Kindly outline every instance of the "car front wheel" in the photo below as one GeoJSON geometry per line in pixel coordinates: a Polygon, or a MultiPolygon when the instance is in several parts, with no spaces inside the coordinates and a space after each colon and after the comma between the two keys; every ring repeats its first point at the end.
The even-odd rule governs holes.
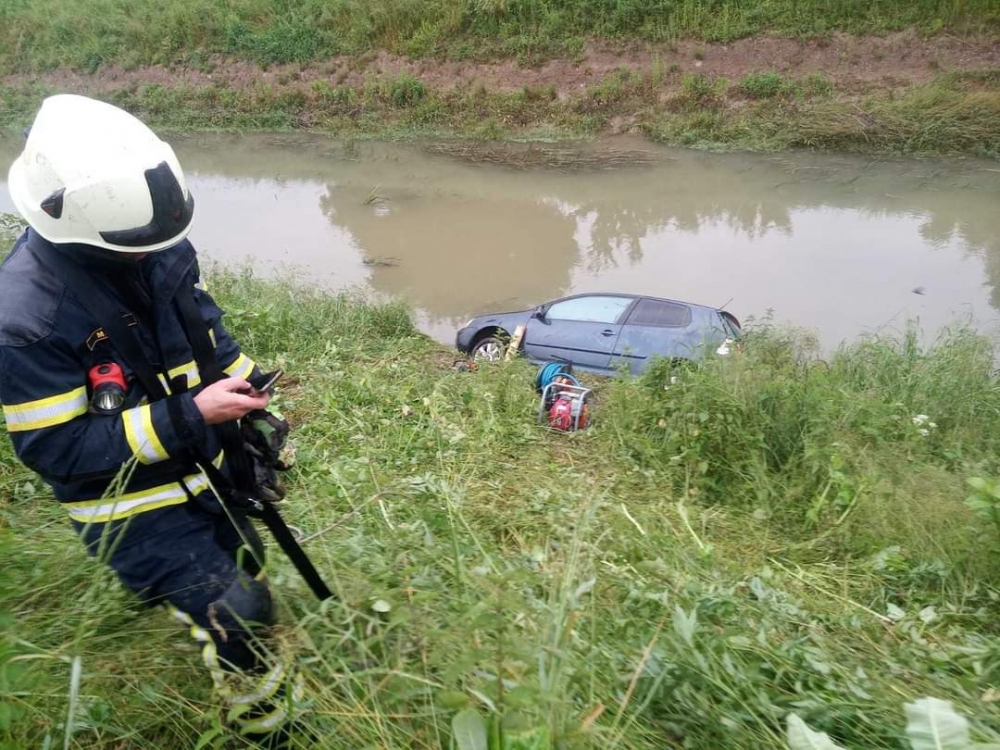
{"type": "Polygon", "coordinates": [[[484,338],[477,342],[473,349],[472,355],[474,360],[494,362],[502,360],[505,355],[508,343],[507,340],[496,335],[492,335],[484,338]]]}

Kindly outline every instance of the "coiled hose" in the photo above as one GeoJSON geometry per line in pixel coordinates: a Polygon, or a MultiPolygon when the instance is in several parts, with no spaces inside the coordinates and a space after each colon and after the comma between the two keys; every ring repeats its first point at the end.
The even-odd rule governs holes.
{"type": "Polygon", "coordinates": [[[545,388],[558,378],[563,377],[571,380],[573,384],[579,386],[579,382],[571,373],[571,366],[565,363],[555,362],[551,362],[542,366],[537,373],[535,386],[538,393],[544,392],[545,388]]]}

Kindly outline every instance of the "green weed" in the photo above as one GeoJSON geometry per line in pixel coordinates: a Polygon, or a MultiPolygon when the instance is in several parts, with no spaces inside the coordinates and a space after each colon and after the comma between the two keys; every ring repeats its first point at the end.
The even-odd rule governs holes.
{"type": "Polygon", "coordinates": [[[834,86],[832,81],[827,77],[819,73],[805,75],[800,81],[800,85],[803,92],[807,97],[829,97],[834,91],[834,86]]]}
{"type": "Polygon", "coordinates": [[[772,98],[793,92],[795,88],[794,84],[778,73],[770,71],[748,74],[740,81],[739,88],[746,95],[752,98],[761,99],[772,98]]]}
{"type": "Polygon", "coordinates": [[[635,75],[627,67],[623,67],[618,70],[606,76],[595,86],[589,91],[589,97],[598,107],[620,104],[631,96],[636,83],[640,80],[641,76],[635,75]]]}
{"type": "Polygon", "coordinates": [[[400,107],[410,106],[420,101],[426,95],[426,89],[423,83],[408,74],[402,74],[390,82],[389,87],[389,98],[393,105],[400,107]]]}

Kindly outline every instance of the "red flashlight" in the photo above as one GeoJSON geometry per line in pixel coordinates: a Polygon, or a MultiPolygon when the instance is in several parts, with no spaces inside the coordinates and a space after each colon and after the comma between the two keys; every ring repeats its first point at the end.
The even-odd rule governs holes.
{"type": "Polygon", "coordinates": [[[92,394],[91,405],[95,412],[102,414],[114,414],[121,410],[126,394],[126,380],[122,368],[114,362],[106,362],[93,366],[89,372],[89,378],[92,394]]]}

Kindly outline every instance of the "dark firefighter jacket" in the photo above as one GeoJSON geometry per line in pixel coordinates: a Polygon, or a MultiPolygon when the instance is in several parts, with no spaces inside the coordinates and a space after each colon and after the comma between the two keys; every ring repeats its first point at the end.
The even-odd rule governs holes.
{"type": "Polygon", "coordinates": [[[198,287],[199,272],[194,248],[186,240],[170,249],[125,262],[85,246],[56,245],[58,251],[115,281],[109,292],[166,387],[168,398],[150,403],[111,338],[50,269],[31,250],[45,240],[30,229],[21,237],[0,269],[0,399],[6,426],[20,460],[44,478],[74,520],[83,524],[122,520],[156,509],[181,504],[209,489],[208,478],[190,458],[190,448],[222,465],[222,451],[215,434],[205,424],[193,400],[202,382],[173,300],[176,289],[167,288],[167,271],[179,259],[189,268],[179,281],[181,293],[193,293],[210,331],[219,364],[227,374],[246,378],[255,373],[255,364],[242,352],[221,323],[222,313],[209,294],[198,287]],[[109,362],[119,363],[128,379],[127,398],[119,414],[102,415],[89,408],[92,392],[88,374],[97,365],[109,362]]]}

